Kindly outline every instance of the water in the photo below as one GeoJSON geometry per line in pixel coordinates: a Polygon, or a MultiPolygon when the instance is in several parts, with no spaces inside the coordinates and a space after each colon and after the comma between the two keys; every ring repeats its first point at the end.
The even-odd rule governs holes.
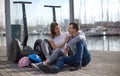
{"type": "MultiPolygon", "coordinates": [[[[89,50],[95,50],[98,51],[96,50],[109,51],[120,51],[120,36],[112,36],[108,37],[104,36],[102,37],[87,37],[87,40],[86,40],[89,50]]],[[[39,35],[35,35],[33,36],[29,36],[28,40],[27,45],[31,46],[33,49],[35,41],[38,39],[43,39],[48,38],[46,39],[50,38],[47,36],[39,35]]],[[[0,38],[0,46],[6,46],[6,37],[2,36],[0,38]]]]}
{"type": "Polygon", "coordinates": [[[48,36],[38,35],[31,35],[33,36],[29,36],[29,38],[27,44],[32,47],[34,47],[34,44],[37,39],[49,39],[49,37],[48,36]]]}
{"type": "Polygon", "coordinates": [[[120,36],[112,36],[108,37],[105,36],[101,37],[88,37],[86,43],[87,41],[88,48],[91,50],[97,50],[110,51],[120,51],[120,36]]]}

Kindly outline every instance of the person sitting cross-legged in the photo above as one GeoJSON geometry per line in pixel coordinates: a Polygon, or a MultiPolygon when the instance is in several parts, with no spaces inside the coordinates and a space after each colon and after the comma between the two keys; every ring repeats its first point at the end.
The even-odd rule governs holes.
{"type": "MultiPolygon", "coordinates": [[[[64,51],[64,52],[68,52],[70,50],[68,49],[72,47],[73,55],[71,56],[63,56],[58,59],[57,63],[53,66],[51,66],[40,64],[39,67],[40,70],[46,73],[57,73],[62,70],[62,69],[64,66],[64,64],[67,64],[74,67],[70,68],[71,71],[76,70],[77,70],[83,66],[86,66],[91,61],[91,57],[90,52],[89,52],[86,44],[84,40],[82,39],[78,42],[76,44],[72,44],[71,46],[71,42],[75,41],[71,39],[69,43],[68,41],[68,43],[64,51]]],[[[73,38],[78,35],[79,27],[79,25],[75,23],[70,23],[69,25],[69,29],[68,30],[70,34],[71,34],[73,38]]]]}

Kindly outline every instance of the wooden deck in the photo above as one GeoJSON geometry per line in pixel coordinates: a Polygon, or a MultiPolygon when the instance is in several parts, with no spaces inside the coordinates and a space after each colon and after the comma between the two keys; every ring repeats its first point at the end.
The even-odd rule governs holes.
{"type": "Polygon", "coordinates": [[[76,71],[69,71],[65,68],[60,72],[56,74],[48,74],[44,73],[38,69],[36,68],[27,67],[25,68],[19,68],[17,65],[17,64],[10,62],[8,62],[4,52],[6,51],[4,50],[5,51],[0,50],[0,76],[120,76],[120,52],[116,52],[100,51],[91,51],[92,56],[92,60],[88,66],[84,67],[80,70],[76,71]]]}

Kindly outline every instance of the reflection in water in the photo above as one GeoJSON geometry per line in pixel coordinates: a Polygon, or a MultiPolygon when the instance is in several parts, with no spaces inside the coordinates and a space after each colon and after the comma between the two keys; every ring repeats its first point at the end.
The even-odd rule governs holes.
{"type": "Polygon", "coordinates": [[[118,36],[111,36],[109,37],[88,37],[87,40],[88,48],[91,50],[98,50],[111,51],[119,51],[120,49],[120,37],[118,36]]]}
{"type": "Polygon", "coordinates": [[[103,36],[103,40],[105,41],[106,40],[106,36],[103,36]]]}
{"type": "MultiPolygon", "coordinates": [[[[86,40],[89,50],[96,50],[111,51],[120,51],[120,36],[112,36],[108,37],[104,36],[102,37],[87,37],[87,40],[86,40]]],[[[28,40],[27,45],[31,46],[33,49],[34,44],[37,39],[43,39],[48,38],[46,39],[50,38],[47,36],[39,35],[35,35],[33,36],[29,36],[28,40]]],[[[6,37],[1,36],[0,39],[0,46],[6,46],[6,37]]]]}

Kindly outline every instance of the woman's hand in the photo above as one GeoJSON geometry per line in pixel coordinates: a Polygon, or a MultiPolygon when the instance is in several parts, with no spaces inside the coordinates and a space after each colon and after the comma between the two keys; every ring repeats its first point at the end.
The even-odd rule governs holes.
{"type": "Polygon", "coordinates": [[[78,31],[77,34],[78,36],[80,33],[80,31],[78,31]]]}

